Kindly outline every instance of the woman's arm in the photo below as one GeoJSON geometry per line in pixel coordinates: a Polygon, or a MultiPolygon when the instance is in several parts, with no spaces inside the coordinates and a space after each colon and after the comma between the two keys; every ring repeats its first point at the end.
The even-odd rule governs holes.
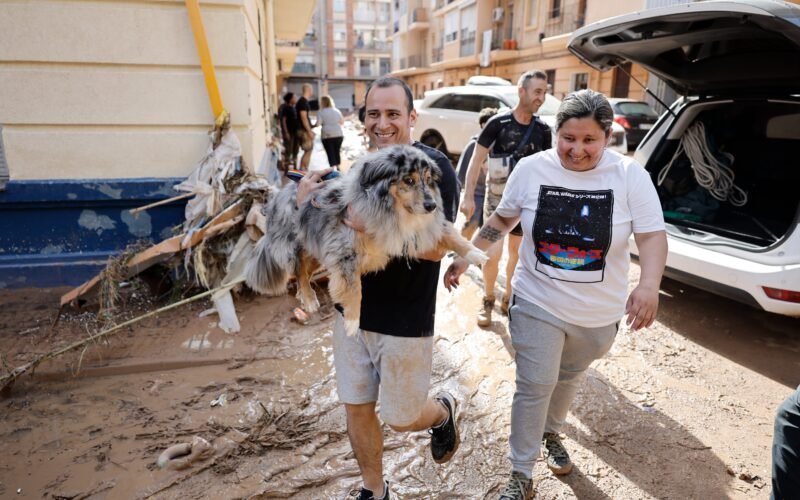
{"type": "Polygon", "coordinates": [[[626,306],[626,313],[628,317],[626,324],[635,330],[652,325],[656,317],[658,307],[660,283],[666,263],[668,248],[666,234],[664,230],[644,233],[634,233],[634,238],[639,251],[639,260],[641,271],[639,283],[629,296],[626,306]]]}
{"type": "MultiPolygon", "coordinates": [[[[492,245],[503,239],[519,222],[519,217],[502,217],[495,211],[490,218],[486,221],[478,234],[473,238],[472,243],[478,248],[485,251],[489,249],[492,245]]],[[[457,257],[450,265],[445,273],[443,280],[444,284],[448,290],[459,287],[460,276],[465,272],[469,265],[468,261],[462,257],[457,257]]]]}

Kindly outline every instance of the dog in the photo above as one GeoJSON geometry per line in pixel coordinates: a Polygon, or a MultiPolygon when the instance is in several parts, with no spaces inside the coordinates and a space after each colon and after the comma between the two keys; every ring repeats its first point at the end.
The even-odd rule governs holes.
{"type": "Polygon", "coordinates": [[[486,262],[488,256],[464,238],[445,217],[441,196],[437,184],[442,174],[440,168],[423,152],[411,146],[393,146],[366,155],[353,165],[347,174],[328,181],[297,209],[296,205],[297,185],[291,182],[274,195],[266,207],[266,233],[256,244],[254,255],[246,268],[246,284],[257,292],[272,295],[284,294],[291,275],[297,278],[297,296],[304,311],[315,312],[320,306],[310,282],[310,276],[319,263],[330,272],[328,289],[333,301],[343,307],[346,331],[351,336],[359,329],[361,299],[361,275],[383,269],[393,257],[414,257],[432,249],[451,250],[478,266],[486,262]],[[366,226],[358,232],[344,223],[350,209],[366,226]]]}

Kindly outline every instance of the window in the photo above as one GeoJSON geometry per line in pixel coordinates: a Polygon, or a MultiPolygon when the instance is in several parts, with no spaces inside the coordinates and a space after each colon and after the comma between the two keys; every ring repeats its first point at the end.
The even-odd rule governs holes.
{"type": "Polygon", "coordinates": [[[493,108],[498,109],[508,107],[498,99],[494,97],[488,96],[482,96],[481,105],[481,109],[486,108],[493,108]]]}
{"type": "Polygon", "coordinates": [[[551,19],[560,17],[561,15],[561,0],[552,0],[550,12],[548,17],[551,19]]]}
{"type": "Polygon", "coordinates": [[[379,67],[379,71],[381,75],[385,75],[391,72],[391,62],[389,58],[380,58],[379,67]]]}
{"type": "Polygon", "coordinates": [[[445,16],[445,20],[444,39],[445,42],[451,42],[457,40],[458,36],[458,23],[459,19],[458,17],[459,11],[452,11],[445,16]]]}
{"type": "Polygon", "coordinates": [[[346,3],[345,0],[333,0],[333,11],[336,12],[345,12],[346,7],[346,3]]]}
{"type": "Polygon", "coordinates": [[[440,98],[431,105],[432,108],[447,109],[471,112],[479,112],[483,107],[483,96],[467,94],[462,95],[458,94],[449,94],[440,98]]]}
{"type": "Polygon", "coordinates": [[[548,85],[548,93],[553,94],[553,92],[556,76],[556,70],[554,69],[549,69],[551,70],[546,70],[546,73],[548,85]]]}
{"type": "Polygon", "coordinates": [[[346,32],[345,30],[340,28],[335,28],[337,29],[334,29],[333,37],[334,41],[346,41],[346,32]]]}
{"type": "Polygon", "coordinates": [[[528,0],[526,4],[528,11],[526,15],[526,25],[532,27],[537,25],[537,20],[538,0],[528,0]]]}
{"type": "Polygon", "coordinates": [[[576,73],[572,75],[572,86],[571,90],[573,91],[580,90],[588,88],[588,73],[576,73]]]}

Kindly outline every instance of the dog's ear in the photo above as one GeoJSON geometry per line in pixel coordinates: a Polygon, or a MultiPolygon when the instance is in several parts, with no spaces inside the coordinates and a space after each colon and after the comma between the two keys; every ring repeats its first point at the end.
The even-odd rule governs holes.
{"type": "Polygon", "coordinates": [[[370,154],[362,160],[363,164],[360,173],[359,183],[361,184],[362,188],[367,189],[383,180],[392,180],[398,175],[399,171],[394,162],[390,160],[390,151],[395,148],[384,149],[370,154]]]}
{"type": "Polygon", "coordinates": [[[430,167],[432,180],[435,183],[440,183],[442,176],[442,170],[436,162],[431,159],[426,159],[430,167]]]}

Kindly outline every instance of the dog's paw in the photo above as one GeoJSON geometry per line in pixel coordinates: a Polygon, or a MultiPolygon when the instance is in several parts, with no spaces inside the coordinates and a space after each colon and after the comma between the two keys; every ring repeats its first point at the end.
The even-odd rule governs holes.
{"type": "Polygon", "coordinates": [[[485,252],[475,249],[469,251],[465,257],[466,260],[471,264],[477,266],[481,266],[488,261],[488,256],[485,252]]]}
{"type": "Polygon", "coordinates": [[[359,329],[359,320],[350,320],[344,319],[345,327],[345,331],[348,336],[352,336],[356,335],[359,329]]]}
{"type": "Polygon", "coordinates": [[[298,292],[297,299],[300,301],[301,307],[304,311],[310,314],[318,311],[320,307],[319,301],[315,293],[313,292],[307,297],[302,294],[298,292]]]}

